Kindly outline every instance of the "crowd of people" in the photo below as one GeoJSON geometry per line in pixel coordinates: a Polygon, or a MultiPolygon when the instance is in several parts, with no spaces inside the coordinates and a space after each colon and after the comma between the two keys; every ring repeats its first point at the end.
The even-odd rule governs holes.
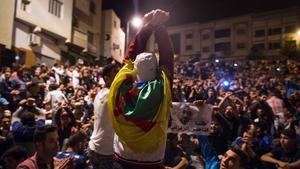
{"type": "MultiPolygon", "coordinates": [[[[170,70],[174,77],[170,78],[172,87],[172,102],[190,102],[200,106],[204,104],[209,104],[213,106],[213,114],[210,132],[210,136],[197,136],[190,133],[168,133],[163,148],[163,164],[165,169],[220,168],[225,169],[246,168],[269,169],[277,168],[284,169],[300,169],[300,62],[295,60],[273,61],[266,60],[233,62],[220,60],[203,64],[191,61],[175,62],[174,67],[174,73],[170,70]]],[[[107,98],[116,73],[121,69],[121,64],[111,60],[106,66],[86,66],[82,65],[68,66],[57,64],[51,67],[42,64],[29,68],[15,63],[12,67],[3,67],[0,76],[0,168],[6,169],[41,168],[95,168],[129,168],[134,169],[127,164],[125,158],[142,159],[135,154],[121,151],[125,145],[121,140],[117,152],[114,150],[115,134],[108,114],[98,113],[107,110],[107,98]],[[119,164],[113,164],[117,160],[119,164]]],[[[155,11],[151,11],[144,19],[149,19],[150,26],[144,26],[146,31],[157,24],[153,20],[155,11]]],[[[156,12],[160,21],[165,20],[163,11],[156,12]]],[[[155,27],[156,32],[163,31],[161,27],[155,27]]],[[[153,156],[145,159],[156,159],[155,152],[153,156]]],[[[143,150],[143,144],[137,147],[143,150]]],[[[160,53],[166,55],[166,51],[160,53]]]]}

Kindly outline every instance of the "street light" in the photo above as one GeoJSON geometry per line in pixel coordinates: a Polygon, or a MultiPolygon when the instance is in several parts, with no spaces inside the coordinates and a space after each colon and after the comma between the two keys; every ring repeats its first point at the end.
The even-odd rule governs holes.
{"type": "Polygon", "coordinates": [[[134,17],[131,22],[132,24],[132,26],[136,27],[134,28],[139,28],[142,24],[143,23],[141,18],[139,17],[134,17]]]}
{"type": "Polygon", "coordinates": [[[298,30],[297,33],[298,36],[300,36],[300,30],[298,30]]]}
{"type": "Polygon", "coordinates": [[[137,16],[134,17],[130,20],[127,22],[126,31],[126,37],[125,50],[128,47],[130,39],[130,30],[131,26],[136,29],[142,26],[143,22],[141,17],[137,16]]]}

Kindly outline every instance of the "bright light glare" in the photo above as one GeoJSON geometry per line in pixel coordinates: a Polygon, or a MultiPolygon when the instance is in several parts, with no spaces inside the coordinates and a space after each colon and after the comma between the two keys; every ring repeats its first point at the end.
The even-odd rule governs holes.
{"type": "Polygon", "coordinates": [[[300,30],[298,30],[297,33],[298,36],[300,36],[300,30]]]}
{"type": "Polygon", "coordinates": [[[219,63],[219,59],[216,59],[215,62],[218,63],[219,63]]]}
{"type": "Polygon", "coordinates": [[[234,66],[237,67],[238,66],[235,62],[234,66]]]}
{"type": "Polygon", "coordinates": [[[141,23],[143,23],[141,18],[139,17],[134,17],[131,22],[133,26],[133,27],[138,28],[143,24],[141,23]]]}
{"type": "Polygon", "coordinates": [[[223,84],[225,86],[229,86],[229,82],[228,81],[224,81],[223,84]]]}

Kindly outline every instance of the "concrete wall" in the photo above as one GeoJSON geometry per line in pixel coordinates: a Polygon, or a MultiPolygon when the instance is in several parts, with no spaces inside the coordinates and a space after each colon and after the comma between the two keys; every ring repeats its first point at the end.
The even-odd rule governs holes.
{"type": "Polygon", "coordinates": [[[30,4],[27,5],[27,7],[26,11],[22,10],[21,8],[22,4],[22,0],[17,0],[16,13],[16,18],[27,23],[32,24],[30,25],[41,27],[41,28],[58,35],[66,39],[70,39],[71,37],[72,14],[73,6],[73,0],[60,0],[60,2],[62,2],[61,12],[61,16],[60,18],[52,14],[48,11],[49,9],[49,0],[30,0],[30,4]]]}
{"type": "Polygon", "coordinates": [[[102,52],[102,56],[108,57],[112,57],[119,62],[121,62],[124,55],[125,47],[125,34],[123,30],[122,30],[120,26],[121,24],[120,20],[116,14],[113,10],[104,10],[103,13],[103,17],[102,24],[103,22],[102,35],[102,48],[101,46],[102,52]]]}
{"type": "Polygon", "coordinates": [[[52,37],[46,34],[41,33],[35,36],[39,36],[41,39],[41,43],[38,45],[34,46],[30,45],[29,38],[30,40],[31,31],[31,27],[21,22],[16,21],[15,24],[15,33],[14,46],[18,49],[24,52],[26,52],[26,64],[27,66],[31,66],[39,62],[37,62],[38,57],[42,60],[43,60],[43,56],[51,58],[53,60],[61,60],[61,55],[60,57],[62,46],[64,45],[64,41],[58,41],[56,40],[52,37]]]}
{"type": "Polygon", "coordinates": [[[87,50],[91,50],[89,52],[93,55],[98,56],[100,55],[101,47],[100,48],[101,43],[102,15],[102,0],[74,0],[75,4],[74,12],[73,16],[77,19],[77,24],[76,29],[77,29],[88,34],[88,32],[94,33],[93,34],[93,42],[88,44],[88,46],[89,46],[87,50]],[[93,3],[95,8],[95,13],[90,12],[90,4],[93,3]]]}
{"type": "Polygon", "coordinates": [[[1,0],[0,11],[0,44],[7,46],[5,47],[10,49],[12,45],[13,26],[14,17],[15,1],[16,0],[1,0]]]}

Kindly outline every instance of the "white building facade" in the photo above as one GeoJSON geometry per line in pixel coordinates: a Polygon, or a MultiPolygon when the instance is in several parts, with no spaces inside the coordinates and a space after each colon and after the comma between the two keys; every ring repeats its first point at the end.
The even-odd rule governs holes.
{"type": "MultiPolygon", "coordinates": [[[[286,45],[293,46],[299,49],[300,47],[300,36],[296,34],[300,27],[300,8],[295,7],[286,9],[254,14],[245,15],[217,20],[204,23],[193,23],[168,27],[168,32],[173,43],[174,50],[177,55],[184,59],[192,58],[197,58],[203,61],[207,61],[216,58],[227,60],[237,60],[246,58],[254,47],[259,50],[262,57],[268,59],[278,58],[281,56],[280,49],[286,45]]],[[[150,45],[150,51],[155,51],[154,46],[156,45],[150,45]]]]}
{"type": "Polygon", "coordinates": [[[39,63],[45,63],[50,66],[59,60],[61,60],[61,51],[67,51],[66,42],[71,39],[72,22],[72,18],[73,0],[16,0],[16,13],[14,27],[13,44],[20,59],[20,63],[26,64],[28,66],[32,66],[39,63]]]}
{"type": "Polygon", "coordinates": [[[118,61],[119,62],[121,62],[124,55],[125,49],[125,34],[121,27],[120,19],[119,18],[113,10],[104,10],[103,12],[102,23],[103,27],[102,28],[102,35],[101,52],[102,50],[101,56],[102,56],[106,58],[112,58],[118,61]]]}

